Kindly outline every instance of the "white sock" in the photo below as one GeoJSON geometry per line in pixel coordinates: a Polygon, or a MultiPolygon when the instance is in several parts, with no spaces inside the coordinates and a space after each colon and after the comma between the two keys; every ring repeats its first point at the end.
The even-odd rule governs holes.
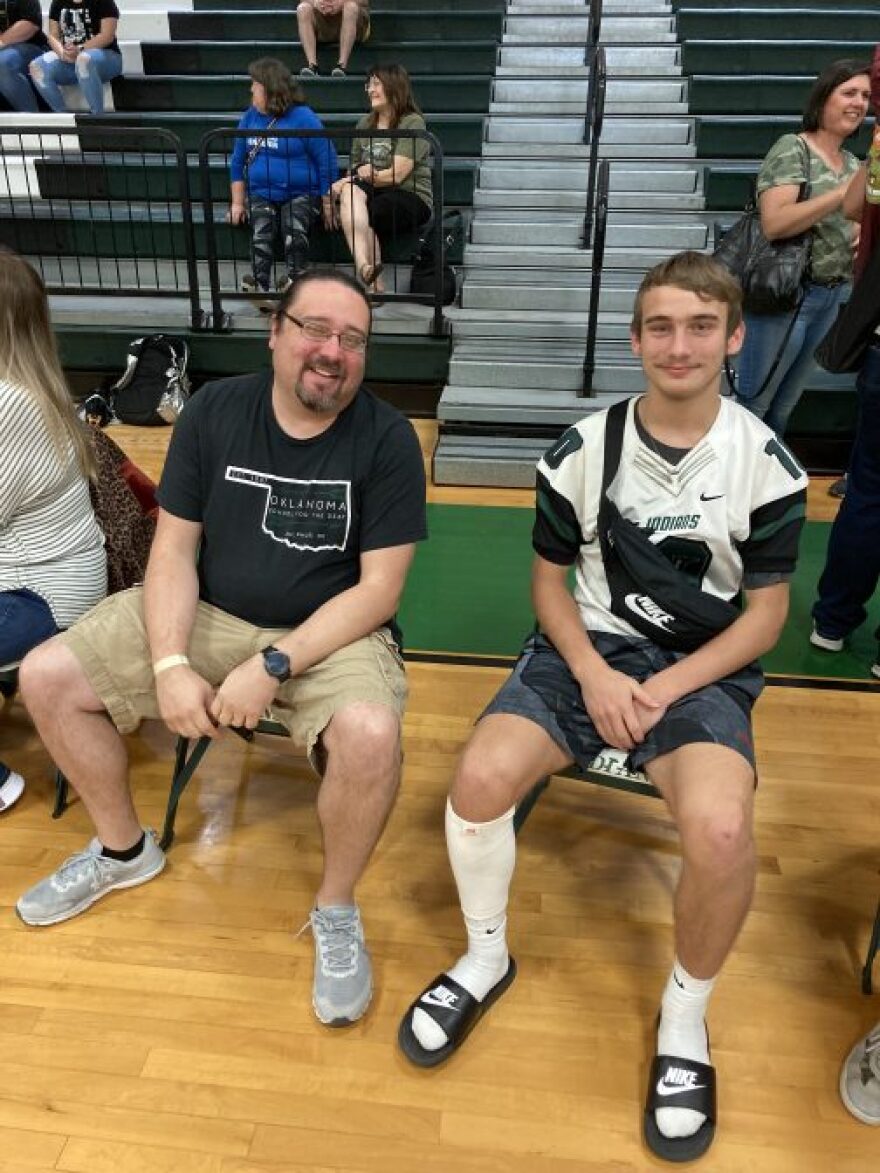
{"type": "MultiPolygon", "coordinates": [[[[449,858],[457,886],[468,938],[468,950],[447,973],[480,1001],[505,976],[509,963],[506,938],[506,909],[515,860],[514,807],[492,822],[475,824],[460,818],[447,801],[446,814],[446,835],[449,858]]],[[[444,1032],[425,1011],[416,1008],[412,1020],[413,1033],[425,1050],[437,1050],[448,1042],[444,1032]]]]}
{"type": "MultiPolygon", "coordinates": [[[[658,1054],[674,1056],[703,1063],[710,1062],[705,1021],[709,998],[718,977],[703,980],[692,977],[676,958],[662,998],[660,1023],[658,1030],[658,1054]]],[[[686,1137],[695,1134],[706,1119],[705,1115],[692,1109],[671,1107],[655,1110],[657,1129],[668,1138],[686,1137]]]]}

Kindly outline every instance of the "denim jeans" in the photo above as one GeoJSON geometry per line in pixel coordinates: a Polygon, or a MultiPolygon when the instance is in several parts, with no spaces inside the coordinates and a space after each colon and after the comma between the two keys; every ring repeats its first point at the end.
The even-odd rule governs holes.
{"type": "Polygon", "coordinates": [[[783,437],[790,417],[801,396],[809,378],[818,368],[814,355],[814,351],[836,318],[839,305],[849,297],[850,285],[845,283],[834,287],[811,284],[808,288],[790,336],[773,377],[762,393],[758,393],[776,357],[791,319],[791,314],[769,315],[745,314],[746,330],[745,342],[738,364],[738,400],[767,424],[779,437],[783,437]]]}
{"type": "Polygon", "coordinates": [[[37,59],[38,76],[34,77],[34,84],[54,112],[66,113],[67,107],[59,85],[77,84],[84,96],[91,114],[101,114],[104,110],[103,85],[121,75],[123,66],[121,53],[105,49],[90,49],[81,52],[74,63],[62,61],[53,51],[47,52],[37,59]]]}
{"type": "Polygon", "coordinates": [[[27,589],[0,591],[0,666],[20,660],[31,649],[57,633],[58,629],[49,606],[42,597],[27,589]]]}
{"type": "MultiPolygon", "coordinates": [[[[26,589],[0,591],[0,665],[17,662],[31,649],[57,633],[58,629],[49,606],[39,595],[26,589]]],[[[6,781],[9,775],[9,768],[0,760],[0,786],[6,781]]]]}
{"type": "Polygon", "coordinates": [[[0,49],[0,91],[14,111],[38,113],[38,106],[36,96],[28,72],[29,63],[44,52],[44,47],[23,42],[0,49]]]}
{"type": "Polygon", "coordinates": [[[818,600],[812,610],[818,632],[832,638],[844,637],[859,627],[866,617],[866,606],[880,581],[880,338],[869,349],[857,380],[858,409],[855,435],[848,471],[847,491],[831,530],[824,569],[818,585],[818,600]]]}
{"type": "Polygon", "coordinates": [[[310,231],[318,218],[320,205],[316,199],[309,195],[301,195],[279,204],[255,199],[251,201],[249,212],[252,230],[252,258],[254,274],[258,288],[264,292],[269,290],[274,260],[274,246],[276,231],[281,230],[288,278],[293,278],[307,266],[308,259],[310,231]]]}

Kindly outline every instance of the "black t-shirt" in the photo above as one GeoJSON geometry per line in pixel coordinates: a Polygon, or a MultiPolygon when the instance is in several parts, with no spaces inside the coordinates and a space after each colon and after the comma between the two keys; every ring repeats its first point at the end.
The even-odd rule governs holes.
{"type": "MultiPolygon", "coordinates": [[[[120,18],[119,10],[114,0],[86,0],[81,4],[72,3],[71,0],[52,0],[49,11],[49,19],[57,22],[60,30],[60,39],[64,42],[81,45],[100,33],[101,20],[107,18],[120,18]]],[[[105,49],[120,51],[116,37],[105,49]]]]}
{"type": "Polygon", "coordinates": [[[11,26],[22,20],[28,21],[36,25],[38,31],[21,44],[31,44],[42,47],[47,44],[46,37],[42,30],[42,14],[39,0],[0,0],[0,35],[4,34],[11,26]]]}
{"type": "Polygon", "coordinates": [[[419,541],[426,537],[425,477],[420,444],[407,418],[362,387],[353,401],[325,432],[309,440],[294,440],[279,427],[271,403],[272,371],[207,383],[188,404],[175,426],[158,493],[161,506],[173,515],[203,525],[199,561],[200,598],[256,626],[294,628],[323,604],[360,581],[360,553],[419,541]]]}

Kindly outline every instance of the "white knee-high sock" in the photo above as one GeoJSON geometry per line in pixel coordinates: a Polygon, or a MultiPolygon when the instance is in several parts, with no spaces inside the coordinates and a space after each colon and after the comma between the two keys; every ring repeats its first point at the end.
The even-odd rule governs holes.
{"type": "MultiPolygon", "coordinates": [[[[506,939],[506,912],[509,889],[515,862],[514,807],[492,822],[476,824],[462,819],[447,801],[446,816],[447,847],[468,935],[468,950],[447,973],[480,1001],[507,972],[509,962],[506,939]]],[[[412,1022],[413,1031],[421,1045],[429,1050],[438,1049],[447,1042],[445,1034],[423,1010],[415,1009],[412,1022]]]]}
{"type": "MultiPolygon", "coordinates": [[[[717,978],[699,979],[692,977],[676,958],[662,998],[660,1023],[658,1030],[658,1054],[681,1057],[703,1063],[710,1062],[705,1021],[709,999],[717,978]]],[[[670,1138],[691,1136],[698,1131],[706,1118],[703,1114],[692,1109],[670,1107],[657,1110],[655,1114],[658,1131],[670,1138]]]]}

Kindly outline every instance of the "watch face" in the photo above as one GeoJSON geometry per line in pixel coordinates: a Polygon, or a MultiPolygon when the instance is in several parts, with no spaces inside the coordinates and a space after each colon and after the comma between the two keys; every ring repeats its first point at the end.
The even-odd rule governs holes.
{"type": "Polygon", "coordinates": [[[289,678],[290,672],[290,666],[289,657],[280,650],[272,648],[264,650],[262,654],[266,671],[271,676],[279,680],[284,681],[289,678]]]}

